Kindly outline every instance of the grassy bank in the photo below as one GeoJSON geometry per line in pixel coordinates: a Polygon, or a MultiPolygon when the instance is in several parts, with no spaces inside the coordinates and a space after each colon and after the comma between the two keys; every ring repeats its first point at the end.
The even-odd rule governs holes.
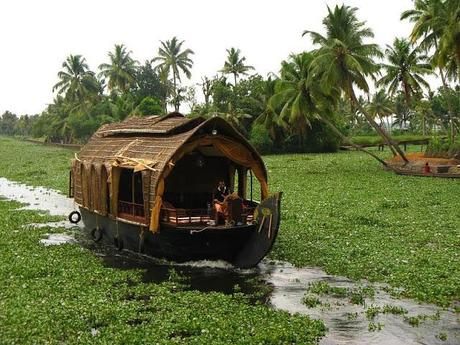
{"type": "Polygon", "coordinates": [[[74,156],[75,150],[41,145],[0,136],[0,176],[24,183],[33,186],[45,186],[60,191],[67,195],[70,161],[74,156]]]}
{"type": "MultiPolygon", "coordinates": [[[[353,142],[359,145],[364,145],[364,146],[368,145],[370,146],[375,145],[384,144],[384,141],[382,137],[375,135],[373,136],[357,136],[352,138],[353,142]]],[[[411,134],[407,134],[403,135],[395,135],[391,137],[397,142],[417,141],[422,140],[430,139],[432,137],[428,136],[419,135],[411,134]]]]}
{"type": "Polygon", "coordinates": [[[284,190],[282,228],[271,257],[289,261],[300,266],[310,265],[324,267],[329,273],[345,275],[355,279],[366,278],[372,281],[389,282],[392,286],[404,288],[403,295],[425,301],[446,305],[455,300],[460,301],[460,220],[458,209],[460,202],[460,184],[457,180],[399,176],[382,170],[376,161],[359,152],[345,152],[337,154],[269,156],[265,158],[269,170],[271,190],[284,190]]]}
{"type": "Polygon", "coordinates": [[[173,273],[170,280],[161,284],[146,284],[141,282],[142,270],[121,270],[104,267],[101,258],[78,244],[45,247],[38,242],[47,233],[62,232],[62,229],[42,228],[22,228],[26,223],[51,221],[52,217],[40,215],[36,212],[16,210],[19,204],[0,199],[0,344],[11,344],[185,344],[314,344],[325,331],[322,321],[313,321],[305,316],[291,316],[285,312],[273,310],[263,305],[250,305],[245,297],[237,293],[229,295],[184,290],[173,273]]]}
{"type": "MultiPolygon", "coordinates": [[[[394,287],[403,287],[402,295],[444,305],[460,300],[460,252],[460,218],[457,211],[460,200],[460,184],[458,180],[408,177],[395,175],[382,170],[376,161],[359,152],[344,152],[335,154],[310,154],[266,156],[271,190],[284,190],[282,224],[279,236],[271,254],[272,258],[286,260],[299,266],[319,266],[334,274],[345,275],[355,279],[366,278],[372,281],[387,282],[394,287]]],[[[36,185],[45,185],[66,192],[68,161],[73,155],[72,151],[29,144],[0,138],[0,176],[36,185]],[[36,170],[41,172],[35,177],[36,170]]]]}

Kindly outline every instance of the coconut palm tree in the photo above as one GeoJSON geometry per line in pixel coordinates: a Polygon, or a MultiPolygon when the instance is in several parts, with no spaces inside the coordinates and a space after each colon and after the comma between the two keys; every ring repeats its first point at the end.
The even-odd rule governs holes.
{"type": "Polygon", "coordinates": [[[239,109],[235,108],[231,102],[227,103],[227,108],[225,112],[215,112],[210,115],[220,117],[224,119],[241,132],[244,136],[248,137],[248,133],[244,125],[244,121],[252,119],[252,116],[243,112],[239,109]]]}
{"type": "Polygon", "coordinates": [[[443,67],[451,63],[455,63],[457,67],[456,81],[460,81],[460,7],[460,2],[457,0],[445,0],[446,12],[445,10],[446,17],[439,40],[439,46],[437,52],[437,60],[439,65],[443,67]]]}
{"type": "Polygon", "coordinates": [[[241,52],[240,49],[236,49],[232,47],[232,48],[226,50],[227,52],[227,61],[225,61],[224,66],[221,70],[222,73],[227,74],[233,74],[234,78],[234,85],[238,84],[237,83],[238,76],[243,75],[247,75],[250,70],[254,70],[253,66],[245,65],[246,57],[240,57],[241,52]]]}
{"type": "Polygon", "coordinates": [[[384,119],[387,118],[387,128],[389,129],[391,128],[388,119],[390,115],[394,113],[394,106],[390,98],[389,98],[384,90],[380,90],[374,94],[371,101],[367,105],[366,107],[369,114],[380,119],[382,126],[384,123],[384,119]]]}
{"type": "MultiPolygon", "coordinates": [[[[152,59],[152,62],[158,62],[156,68],[160,71],[160,76],[166,79],[172,73],[173,85],[173,98],[177,100],[178,98],[178,87],[177,83],[181,81],[180,76],[180,72],[184,73],[189,80],[191,77],[191,69],[193,65],[193,61],[189,56],[195,53],[190,49],[181,50],[184,41],[180,41],[175,36],[171,40],[161,41],[161,46],[158,51],[158,56],[152,59]]],[[[175,102],[175,110],[179,111],[180,102],[175,102]]]]}
{"type": "Polygon", "coordinates": [[[432,105],[430,101],[426,99],[420,99],[415,106],[416,113],[421,123],[422,131],[422,135],[426,136],[427,134],[427,124],[432,120],[433,116],[432,105]]]}
{"type": "MultiPolygon", "coordinates": [[[[427,52],[433,48],[437,50],[439,45],[439,41],[442,34],[446,16],[444,2],[444,0],[414,0],[414,8],[403,12],[401,15],[401,20],[406,19],[415,24],[410,35],[410,40],[412,44],[419,42],[419,46],[427,52]]],[[[443,85],[446,86],[445,74],[442,67],[438,66],[443,85]]],[[[433,61],[436,66],[436,61],[433,61]]]]}
{"type": "Polygon", "coordinates": [[[263,125],[266,129],[271,139],[275,145],[279,144],[282,137],[282,132],[281,123],[277,112],[270,108],[268,105],[271,98],[275,93],[276,88],[276,84],[278,81],[278,77],[269,75],[267,79],[264,84],[264,89],[259,101],[265,109],[259,114],[254,123],[263,125]]]}
{"type": "Polygon", "coordinates": [[[268,103],[269,110],[278,114],[278,118],[277,123],[281,123],[294,129],[303,138],[312,120],[318,119],[324,123],[337,135],[346,143],[361,151],[365,152],[373,157],[386,166],[388,164],[373,153],[364,149],[360,146],[354,143],[337,128],[332,117],[336,109],[336,103],[339,98],[340,90],[332,86],[329,93],[325,94],[319,84],[310,75],[312,72],[311,65],[315,58],[314,54],[306,52],[298,55],[291,55],[289,61],[282,61],[281,78],[276,82],[275,93],[270,99],[268,103]]]}
{"type": "MultiPolygon", "coordinates": [[[[419,41],[421,47],[427,50],[434,48],[435,52],[432,59],[432,63],[438,67],[444,90],[447,90],[448,86],[446,80],[446,76],[451,80],[459,80],[460,76],[460,24],[460,2],[457,0],[415,0],[413,8],[402,13],[401,19],[407,19],[414,23],[410,38],[412,43],[419,41]]],[[[453,110],[453,106],[449,102],[448,109],[451,141],[455,136],[455,131],[453,110]]]]}
{"type": "Polygon", "coordinates": [[[321,46],[316,52],[316,56],[311,65],[312,70],[311,77],[315,78],[320,77],[319,81],[325,93],[330,94],[333,89],[337,87],[345,93],[354,108],[359,110],[370,124],[382,137],[391,149],[399,154],[407,164],[408,161],[403,152],[399,147],[390,137],[386,131],[377,124],[370,114],[361,106],[355,93],[355,87],[369,94],[369,86],[366,78],[374,78],[379,69],[378,65],[372,60],[383,56],[376,44],[362,42],[366,39],[373,37],[373,32],[362,22],[357,19],[356,14],[357,9],[343,5],[337,6],[332,10],[328,6],[328,14],[322,22],[326,30],[326,37],[314,31],[304,31],[303,35],[310,34],[314,44],[321,46]]]}
{"type": "Polygon", "coordinates": [[[107,85],[109,90],[115,90],[121,93],[125,93],[136,84],[136,75],[138,62],[131,57],[131,51],[127,51],[126,47],[122,44],[115,44],[114,51],[108,53],[110,63],[104,63],[99,66],[100,71],[99,75],[109,80],[107,85]]]}
{"type": "Polygon", "coordinates": [[[59,82],[53,86],[53,91],[57,91],[58,96],[64,94],[67,101],[74,102],[83,102],[96,95],[101,91],[100,86],[95,77],[93,72],[89,70],[89,68],[85,58],[80,55],[74,55],[70,54],[62,65],[62,70],[58,72],[59,82]]]}
{"type": "Polygon", "coordinates": [[[410,106],[411,100],[416,94],[421,94],[424,88],[429,89],[429,84],[423,77],[432,73],[431,65],[427,61],[428,57],[421,52],[419,48],[413,48],[409,42],[405,39],[395,38],[392,46],[387,46],[385,53],[388,64],[382,64],[383,72],[383,77],[377,82],[377,86],[386,86],[392,97],[400,88],[405,96],[407,105],[410,106]]]}

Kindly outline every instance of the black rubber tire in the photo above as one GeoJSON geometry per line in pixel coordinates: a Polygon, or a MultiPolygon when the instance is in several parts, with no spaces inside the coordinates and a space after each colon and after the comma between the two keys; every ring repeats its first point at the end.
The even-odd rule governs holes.
{"type": "Polygon", "coordinates": [[[71,222],[73,224],[77,224],[79,223],[81,219],[81,215],[79,211],[73,211],[69,214],[68,218],[69,222],[71,222]],[[74,218],[75,214],[77,216],[75,220],[74,218]]]}
{"type": "Polygon", "coordinates": [[[115,237],[114,240],[114,245],[117,250],[121,251],[123,248],[123,240],[117,237],[115,237]]]}
{"type": "Polygon", "coordinates": [[[94,242],[98,242],[102,239],[103,235],[103,233],[102,229],[98,228],[93,228],[90,233],[91,237],[92,238],[94,242]]]}

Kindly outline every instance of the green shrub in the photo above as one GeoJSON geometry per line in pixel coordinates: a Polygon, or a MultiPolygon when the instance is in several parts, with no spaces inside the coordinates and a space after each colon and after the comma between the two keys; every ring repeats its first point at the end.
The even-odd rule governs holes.
{"type": "Polygon", "coordinates": [[[250,135],[250,141],[258,151],[262,154],[272,153],[275,151],[273,142],[270,137],[268,132],[264,125],[260,124],[254,124],[251,130],[250,135]]]}
{"type": "Polygon", "coordinates": [[[428,145],[425,153],[425,157],[451,158],[460,158],[460,142],[453,142],[437,137],[433,137],[430,141],[428,145]]]}
{"type": "Polygon", "coordinates": [[[151,115],[159,115],[163,114],[163,108],[161,104],[160,100],[157,99],[153,97],[145,97],[136,108],[133,112],[133,115],[144,115],[142,116],[151,115]]]}
{"type": "Polygon", "coordinates": [[[301,140],[298,135],[292,135],[286,138],[283,152],[312,153],[337,152],[340,145],[340,140],[326,125],[319,121],[312,121],[311,126],[307,132],[306,137],[301,140]]]}

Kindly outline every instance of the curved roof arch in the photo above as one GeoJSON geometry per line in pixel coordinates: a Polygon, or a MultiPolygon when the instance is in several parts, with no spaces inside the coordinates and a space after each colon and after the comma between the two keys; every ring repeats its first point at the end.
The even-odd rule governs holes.
{"type": "Polygon", "coordinates": [[[86,163],[96,163],[114,166],[126,166],[143,165],[152,171],[152,184],[156,186],[160,177],[183,146],[189,144],[193,141],[220,136],[230,139],[244,146],[259,166],[264,180],[267,181],[267,172],[262,158],[251,144],[231,124],[219,117],[213,117],[206,119],[202,117],[188,118],[178,113],[173,113],[160,117],[156,116],[146,117],[133,117],[121,122],[102,126],[81,149],[76,158],[86,163]]]}

